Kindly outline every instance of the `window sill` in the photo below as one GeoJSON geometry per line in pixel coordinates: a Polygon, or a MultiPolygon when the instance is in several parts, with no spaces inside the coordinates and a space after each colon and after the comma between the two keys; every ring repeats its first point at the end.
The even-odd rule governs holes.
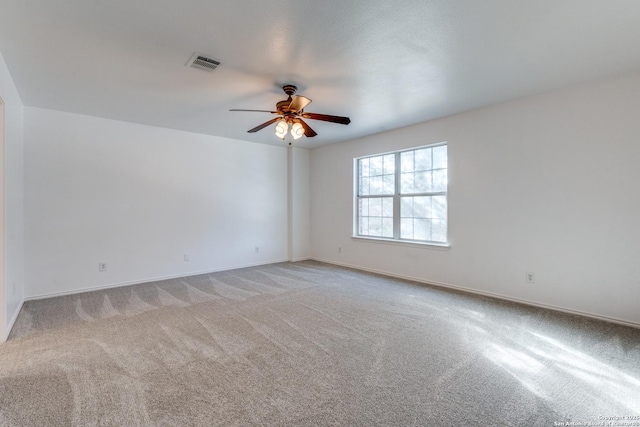
{"type": "Polygon", "coordinates": [[[440,250],[449,250],[451,247],[449,243],[443,243],[423,242],[400,240],[390,239],[375,237],[369,237],[353,235],[351,237],[353,240],[387,244],[403,246],[413,246],[426,248],[440,250]]]}

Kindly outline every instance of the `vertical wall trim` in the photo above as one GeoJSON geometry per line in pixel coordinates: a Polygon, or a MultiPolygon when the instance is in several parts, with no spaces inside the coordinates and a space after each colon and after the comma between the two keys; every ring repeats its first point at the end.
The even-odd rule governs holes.
{"type": "Polygon", "coordinates": [[[4,110],[4,102],[0,97],[0,332],[0,343],[5,341],[8,335],[7,326],[7,303],[8,299],[6,294],[5,279],[5,275],[6,271],[5,266],[5,249],[7,236],[5,222],[5,169],[4,147],[5,141],[5,128],[4,123],[5,117],[4,110]]]}
{"type": "Polygon", "coordinates": [[[287,150],[287,258],[291,261],[293,261],[293,240],[294,238],[293,221],[293,149],[290,145],[287,150]]]}

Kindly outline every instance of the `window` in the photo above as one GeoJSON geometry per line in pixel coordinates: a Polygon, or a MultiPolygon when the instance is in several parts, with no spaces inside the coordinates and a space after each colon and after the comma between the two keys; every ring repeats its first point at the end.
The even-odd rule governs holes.
{"type": "Polygon", "coordinates": [[[357,211],[355,228],[357,236],[420,242],[447,243],[447,176],[448,160],[446,143],[430,146],[360,158],[356,159],[356,207],[357,211]]]}

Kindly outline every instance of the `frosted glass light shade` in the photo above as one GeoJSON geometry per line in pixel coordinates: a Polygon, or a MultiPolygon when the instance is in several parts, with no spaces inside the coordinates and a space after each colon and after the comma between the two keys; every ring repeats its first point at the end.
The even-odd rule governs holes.
{"type": "Polygon", "coordinates": [[[291,133],[294,139],[296,140],[300,138],[304,135],[304,129],[300,122],[298,122],[293,124],[291,129],[291,133]]]}
{"type": "Polygon", "coordinates": [[[280,121],[279,121],[276,126],[275,131],[276,136],[284,140],[288,130],[288,123],[284,119],[280,121]]]}

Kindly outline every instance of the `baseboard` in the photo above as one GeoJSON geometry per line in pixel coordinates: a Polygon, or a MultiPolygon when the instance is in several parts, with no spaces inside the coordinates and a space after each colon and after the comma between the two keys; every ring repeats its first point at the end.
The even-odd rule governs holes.
{"type": "Polygon", "coordinates": [[[498,299],[551,310],[590,318],[631,327],[636,328],[640,328],[640,323],[631,322],[625,320],[562,307],[515,298],[504,295],[446,283],[426,280],[416,277],[388,272],[383,270],[371,269],[369,268],[312,257],[311,260],[345,267],[378,274],[417,282],[429,285],[452,289],[462,291],[468,293],[486,296],[498,299]]]}
{"type": "Polygon", "coordinates": [[[24,304],[25,300],[23,299],[18,306],[15,311],[4,332],[3,338],[1,342],[6,342],[14,325],[21,310],[24,304]]]}
{"type": "Polygon", "coordinates": [[[76,294],[114,288],[158,281],[198,275],[238,269],[263,265],[285,262],[289,262],[289,259],[278,259],[263,262],[230,266],[209,270],[184,273],[175,275],[150,278],[110,284],[84,288],[76,290],[63,291],[29,296],[24,298],[24,301],[29,301],[76,294]]]}
{"type": "Polygon", "coordinates": [[[311,260],[311,258],[309,257],[301,257],[299,258],[293,258],[288,261],[293,262],[298,262],[302,261],[311,260]]]}

